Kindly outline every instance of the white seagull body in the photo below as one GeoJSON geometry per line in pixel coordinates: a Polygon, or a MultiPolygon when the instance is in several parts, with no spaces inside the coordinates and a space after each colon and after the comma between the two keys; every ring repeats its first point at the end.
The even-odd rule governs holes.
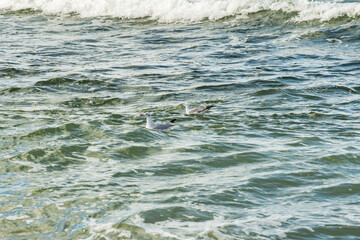
{"type": "Polygon", "coordinates": [[[198,114],[210,109],[215,105],[208,105],[196,108],[190,109],[190,107],[188,103],[185,103],[181,105],[185,106],[186,110],[186,114],[190,115],[191,114],[198,114]]]}
{"type": "Polygon", "coordinates": [[[176,119],[174,119],[168,122],[164,123],[154,123],[153,121],[150,113],[144,113],[146,114],[141,114],[141,116],[146,116],[147,121],[146,126],[147,129],[160,130],[165,130],[173,126],[172,122],[173,123],[174,123],[176,119]]]}

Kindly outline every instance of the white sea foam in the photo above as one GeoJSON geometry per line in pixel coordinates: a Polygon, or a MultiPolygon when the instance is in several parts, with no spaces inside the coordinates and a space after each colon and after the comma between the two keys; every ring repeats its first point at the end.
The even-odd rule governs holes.
{"type": "Polygon", "coordinates": [[[17,220],[21,220],[29,218],[29,216],[25,215],[12,215],[5,218],[8,220],[13,221],[17,220]]]}
{"type": "Polygon", "coordinates": [[[241,17],[245,17],[249,14],[265,10],[274,11],[282,11],[288,13],[293,13],[296,15],[292,20],[298,22],[315,20],[326,21],[343,16],[351,18],[355,18],[360,16],[360,3],[319,2],[306,0],[202,0],[120,0],[83,0],[79,1],[67,0],[0,0],[0,8],[14,11],[26,9],[30,9],[42,11],[46,14],[65,15],[72,13],[79,14],[80,18],[106,16],[132,19],[149,17],[160,22],[193,22],[205,20],[209,20],[213,21],[232,16],[241,17]]]}
{"type": "MultiPolygon", "coordinates": [[[[222,217],[214,217],[214,219],[202,222],[191,222],[170,220],[159,222],[153,224],[145,223],[143,218],[136,214],[135,216],[129,219],[136,227],[136,231],[141,234],[148,236],[156,236],[164,238],[179,239],[195,239],[202,238],[206,239],[210,237],[212,239],[233,239],[226,233],[230,229],[240,229],[239,234],[241,232],[247,236],[255,235],[259,235],[273,236],[280,239],[285,239],[286,237],[287,230],[280,227],[289,220],[293,216],[289,215],[284,215],[274,214],[267,216],[262,215],[256,216],[251,215],[243,219],[233,220],[227,220],[222,217]]],[[[88,239],[96,239],[103,236],[105,238],[111,235],[116,235],[125,239],[131,239],[132,233],[127,227],[132,226],[124,224],[123,229],[121,229],[110,223],[98,223],[95,221],[90,221],[90,227],[91,237],[88,239]]]]}

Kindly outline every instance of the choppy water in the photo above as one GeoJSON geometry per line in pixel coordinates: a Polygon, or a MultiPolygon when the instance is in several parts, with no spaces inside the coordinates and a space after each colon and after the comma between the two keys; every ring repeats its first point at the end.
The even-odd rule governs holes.
{"type": "Polygon", "coordinates": [[[233,0],[173,1],[140,0],[136,1],[108,1],[0,0],[0,235],[0,239],[360,239],[360,151],[360,5],[359,1],[237,1],[233,0]],[[150,111],[156,120],[178,119],[170,131],[160,132],[145,129],[145,119],[138,115],[150,111]],[[180,104],[186,101],[195,106],[207,104],[216,105],[209,112],[198,116],[186,116],[180,104]]]}

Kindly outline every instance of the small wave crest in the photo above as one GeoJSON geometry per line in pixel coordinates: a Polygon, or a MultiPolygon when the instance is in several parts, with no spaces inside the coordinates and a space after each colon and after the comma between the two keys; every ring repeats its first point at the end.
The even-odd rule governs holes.
{"type": "Polygon", "coordinates": [[[62,0],[2,0],[0,3],[0,9],[15,11],[21,11],[27,9],[41,11],[46,14],[55,15],[63,15],[76,14],[83,18],[92,17],[100,17],[105,16],[126,19],[148,18],[162,22],[194,22],[207,20],[214,21],[230,17],[241,18],[241,19],[248,18],[250,14],[266,11],[272,11],[288,13],[292,13],[292,21],[297,22],[302,22],[318,20],[322,22],[345,17],[350,19],[359,18],[360,14],[360,3],[348,2],[321,2],[305,0],[297,0],[293,1],[285,0],[259,0],[255,1],[249,0],[240,1],[232,0],[170,0],[166,1],[156,0],[125,0],[121,1],[113,0],[101,0],[97,1],[87,0],[80,1],[62,0]]]}

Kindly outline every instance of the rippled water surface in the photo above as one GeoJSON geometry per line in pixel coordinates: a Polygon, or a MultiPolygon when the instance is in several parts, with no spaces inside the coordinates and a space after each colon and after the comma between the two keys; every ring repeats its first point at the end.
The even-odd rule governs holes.
{"type": "Polygon", "coordinates": [[[89,16],[75,10],[52,12],[37,6],[20,6],[1,0],[0,24],[0,239],[360,239],[360,159],[360,43],[359,1],[343,1],[331,9],[333,2],[319,1],[311,14],[333,13],[336,8],[340,14],[309,18],[310,6],[304,6],[304,10],[270,7],[262,1],[256,2],[265,4],[262,9],[216,17],[210,3],[208,12],[191,20],[177,4],[170,20],[167,14],[150,9],[144,16],[111,16],[109,12],[97,15],[84,6],[89,16]],[[155,120],[164,121],[176,118],[175,127],[166,131],[152,131],[145,128],[146,120],[139,114],[151,112],[155,120]],[[200,115],[188,116],[180,104],[186,102],[193,106],[215,104],[211,110],[200,115]]]}

